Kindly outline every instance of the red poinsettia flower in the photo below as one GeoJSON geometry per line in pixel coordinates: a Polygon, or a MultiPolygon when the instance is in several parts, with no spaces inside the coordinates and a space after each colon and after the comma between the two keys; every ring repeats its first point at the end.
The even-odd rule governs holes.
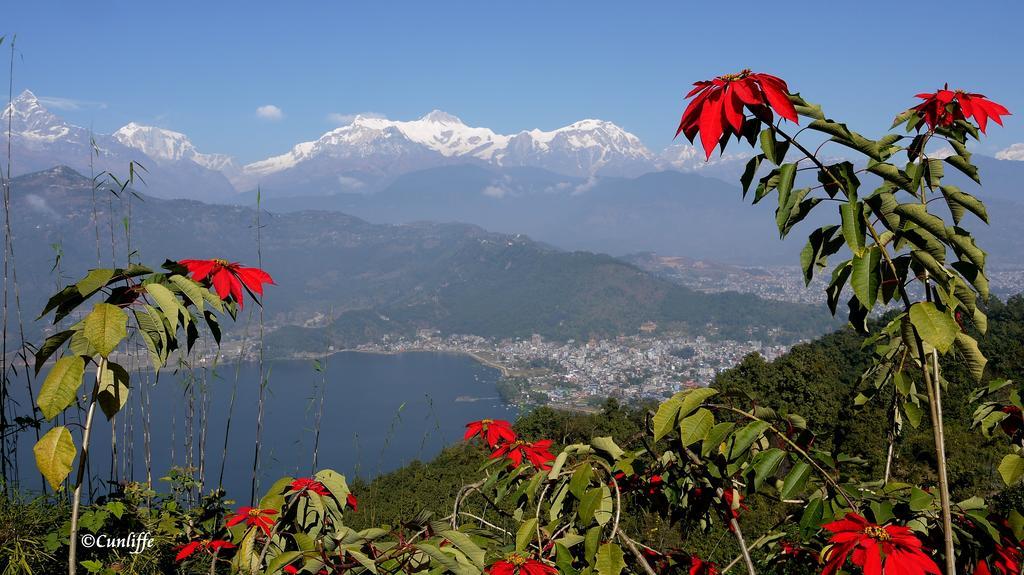
{"type": "Polygon", "coordinates": [[[222,300],[227,300],[230,295],[241,309],[243,305],[242,285],[252,292],[261,295],[263,294],[263,284],[274,284],[273,280],[269,274],[260,268],[242,266],[236,262],[229,262],[223,259],[201,260],[186,259],[177,262],[185,267],[195,281],[200,282],[208,280],[222,300]]]}
{"type": "Polygon", "coordinates": [[[222,540],[197,540],[177,547],[178,552],[174,560],[179,562],[191,556],[199,550],[211,550],[215,552],[225,549],[230,549],[236,546],[230,542],[222,540]]]}
{"type": "Polygon", "coordinates": [[[531,443],[519,440],[508,443],[503,443],[489,456],[493,459],[505,457],[516,467],[522,464],[524,457],[533,465],[542,471],[551,469],[550,463],[556,458],[549,452],[552,440],[542,440],[531,443]]]}
{"type": "Polygon", "coordinates": [[[768,123],[773,121],[772,110],[787,120],[798,122],[797,113],[788,96],[789,90],[785,81],[773,75],[752,72],[748,69],[739,73],[720,76],[710,81],[696,82],[686,98],[694,97],[683,113],[676,136],[682,133],[692,144],[699,131],[707,160],[723,135],[740,134],[745,119],[744,108],[749,109],[753,115],[768,123]]]}
{"type": "Polygon", "coordinates": [[[229,519],[226,523],[227,527],[231,527],[244,521],[247,527],[255,526],[262,530],[268,536],[275,521],[272,517],[278,513],[275,509],[261,509],[253,507],[242,507],[237,511],[235,516],[229,519]]]}
{"type": "Polygon", "coordinates": [[[481,437],[489,447],[493,448],[497,446],[499,442],[514,442],[517,437],[509,421],[503,420],[483,419],[483,420],[472,422],[467,424],[464,439],[468,440],[476,436],[481,437]]]}
{"type": "Polygon", "coordinates": [[[1021,547],[1022,543],[1015,543],[1013,539],[1003,536],[1001,544],[995,545],[995,553],[987,562],[983,559],[978,561],[974,575],[991,575],[992,571],[1001,575],[1019,575],[1024,569],[1024,552],[1021,547]],[[992,570],[990,570],[988,563],[990,561],[992,570]]]}
{"type": "Polygon", "coordinates": [[[346,500],[346,504],[351,507],[353,511],[357,511],[358,502],[356,497],[353,493],[348,493],[346,500]]]}
{"type": "Polygon", "coordinates": [[[842,519],[823,526],[832,533],[831,544],[821,555],[827,562],[821,575],[834,575],[846,562],[848,557],[868,575],[880,575],[884,573],[904,573],[908,575],[941,574],[935,562],[923,552],[921,542],[907,527],[891,525],[879,526],[854,513],[849,513],[842,519]]]}
{"type": "Polygon", "coordinates": [[[488,567],[485,571],[491,575],[558,575],[557,569],[540,561],[515,553],[506,556],[505,559],[497,561],[488,567]]]}
{"type": "Polygon", "coordinates": [[[915,96],[925,101],[912,108],[921,115],[930,130],[940,127],[951,126],[955,121],[973,117],[982,133],[985,133],[989,117],[998,124],[1002,125],[1001,116],[1011,114],[1005,107],[988,99],[983,94],[971,93],[960,90],[950,91],[947,86],[933,93],[922,93],[915,96]]]}
{"type": "Polygon", "coordinates": [[[696,555],[691,555],[691,559],[689,575],[719,575],[719,571],[715,563],[702,560],[701,558],[696,555]]]}
{"type": "Polygon", "coordinates": [[[319,481],[312,478],[297,478],[289,486],[290,490],[303,492],[304,496],[311,492],[323,496],[329,496],[330,494],[329,490],[319,481]]]}

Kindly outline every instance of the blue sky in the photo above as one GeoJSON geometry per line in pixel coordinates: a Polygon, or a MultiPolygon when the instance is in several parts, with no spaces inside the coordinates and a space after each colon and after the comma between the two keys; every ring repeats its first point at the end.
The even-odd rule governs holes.
{"type": "Polygon", "coordinates": [[[299,141],[313,139],[336,125],[333,116],[372,112],[407,120],[438,108],[503,133],[533,128],[552,129],[589,116],[613,121],[633,132],[655,151],[670,143],[690,83],[746,67],[787,78],[791,87],[869,135],[887,127],[892,115],[914,103],[913,94],[939,87],[944,83],[984,93],[1017,113],[1003,130],[995,126],[978,150],[989,154],[1024,139],[1024,75],[1020,74],[1020,28],[1024,10],[1018,2],[811,2],[438,2],[59,2],[37,0],[5,3],[0,34],[17,34],[14,90],[30,89],[63,105],[55,111],[75,123],[107,133],[132,120],[188,133],[201,151],[229,153],[246,162],[283,152],[299,141]],[[963,29],[929,37],[925,31],[946,20],[963,29]],[[270,104],[282,110],[282,118],[260,118],[256,109],[270,104]]]}

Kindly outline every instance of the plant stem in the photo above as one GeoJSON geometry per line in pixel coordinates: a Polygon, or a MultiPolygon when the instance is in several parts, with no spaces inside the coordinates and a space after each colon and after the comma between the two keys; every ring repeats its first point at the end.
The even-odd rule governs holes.
{"type": "Polygon", "coordinates": [[[75,575],[77,567],[76,561],[78,538],[78,525],[82,486],[88,459],[89,445],[92,428],[92,423],[95,411],[97,394],[98,394],[101,376],[107,366],[107,359],[102,357],[96,371],[96,380],[90,401],[83,432],[82,447],[73,495],[71,522],[69,540],[68,575],[75,575]]]}

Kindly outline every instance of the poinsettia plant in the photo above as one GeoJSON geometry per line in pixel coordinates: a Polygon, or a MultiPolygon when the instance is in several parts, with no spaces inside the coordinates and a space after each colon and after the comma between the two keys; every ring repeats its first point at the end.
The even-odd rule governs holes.
{"type": "MultiPolygon", "coordinates": [[[[165,366],[173,353],[188,355],[204,330],[219,344],[221,335],[217,312],[226,312],[234,318],[243,304],[240,285],[251,293],[262,293],[262,284],[274,282],[269,274],[256,268],[246,268],[217,260],[166,261],[161,272],[140,265],[120,268],[94,269],[74,284],[69,285],[49,299],[40,317],[52,314],[55,325],[69,318],[77,321],[46,339],[35,353],[35,372],[39,372],[58,353],[34,400],[44,419],[52,420],[76,403],[89,367],[95,370],[79,448],[65,425],[55,425],[39,439],[34,448],[37,467],[54,490],[58,489],[70,474],[77,455],[78,469],[73,485],[72,512],[69,545],[69,572],[75,572],[79,508],[96,406],[111,420],[126,405],[131,387],[129,370],[117,362],[119,349],[133,334],[144,342],[155,372],[165,366]]],[[[210,541],[202,547],[209,550],[214,544],[210,541]]]]}

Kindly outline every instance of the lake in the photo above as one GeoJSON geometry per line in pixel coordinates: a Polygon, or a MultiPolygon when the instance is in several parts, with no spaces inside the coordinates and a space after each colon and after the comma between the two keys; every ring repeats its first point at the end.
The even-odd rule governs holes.
{"type": "MultiPolygon", "coordinates": [[[[265,362],[268,385],[265,398],[259,480],[261,493],[282,475],[302,476],[311,474],[315,424],[321,388],[326,390],[319,445],[318,468],[333,468],[349,477],[367,478],[398,468],[415,459],[431,459],[445,446],[461,440],[466,422],[489,417],[514,419],[518,412],[502,403],[495,388],[500,374],[465,355],[417,352],[390,354],[340,352],[320,361],[325,371],[316,372],[313,361],[283,360],[265,362]]],[[[259,369],[255,363],[236,364],[227,361],[214,370],[195,368],[191,375],[193,399],[192,428],[188,426],[188,374],[164,371],[156,382],[151,371],[134,374],[129,406],[118,415],[118,465],[121,479],[146,480],[142,401],[148,393],[151,412],[152,472],[156,491],[167,492],[167,482],[157,481],[175,465],[200,465],[202,389],[206,389],[207,400],[205,479],[204,492],[216,487],[220,472],[229,404],[237,373],[237,396],[233,410],[223,482],[230,498],[246,503],[250,494],[258,409],[259,369]]],[[[111,426],[98,408],[94,421],[90,471],[94,489],[101,495],[103,482],[110,478],[111,426]]],[[[22,433],[20,448],[22,488],[36,490],[41,482],[32,458],[33,432],[22,433]]],[[[72,428],[76,443],[80,442],[80,432],[72,428]]]]}

